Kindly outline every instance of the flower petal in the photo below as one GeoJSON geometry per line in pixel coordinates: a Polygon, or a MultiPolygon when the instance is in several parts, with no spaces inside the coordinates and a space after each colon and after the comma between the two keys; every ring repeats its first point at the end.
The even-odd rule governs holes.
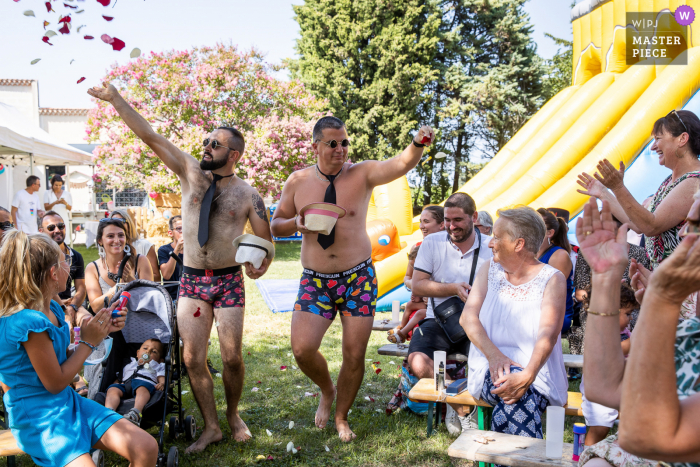
{"type": "Polygon", "coordinates": [[[259,390],[259,388],[257,387],[253,387],[251,390],[251,392],[258,392],[259,390]]]}
{"type": "Polygon", "coordinates": [[[289,429],[293,429],[294,425],[294,421],[290,421],[289,424],[289,429]]]}
{"type": "Polygon", "coordinates": [[[97,0],[97,2],[101,4],[105,7],[106,7],[110,4],[111,0],[97,0]]]}
{"type": "Polygon", "coordinates": [[[114,17],[102,15],[102,16],[105,20],[109,22],[113,20],[114,18],[114,17]]]}
{"type": "Polygon", "coordinates": [[[280,369],[281,371],[285,371],[287,368],[287,366],[281,366],[280,369]]]}
{"type": "Polygon", "coordinates": [[[70,32],[70,30],[67,23],[64,23],[62,27],[58,30],[61,34],[69,34],[70,32]]]}
{"type": "Polygon", "coordinates": [[[39,58],[37,59],[35,59],[30,62],[31,65],[33,65],[37,63],[42,59],[39,58]]]}
{"type": "Polygon", "coordinates": [[[80,10],[79,10],[74,13],[79,14],[80,14],[84,12],[86,10],[82,9],[80,10]]]}
{"type": "Polygon", "coordinates": [[[382,370],[379,368],[378,367],[375,371],[376,374],[379,374],[382,370]]]}
{"type": "Polygon", "coordinates": [[[64,7],[70,8],[72,9],[76,9],[79,7],[75,6],[74,6],[64,3],[64,7]]]}
{"type": "Polygon", "coordinates": [[[125,46],[125,43],[121,40],[115,37],[112,41],[111,44],[113,48],[113,50],[117,51],[121,51],[125,46]]]}
{"type": "Polygon", "coordinates": [[[24,16],[33,17],[35,17],[33,10],[27,10],[23,12],[24,16]]]}
{"type": "Polygon", "coordinates": [[[271,437],[272,436],[272,432],[268,429],[266,429],[266,431],[267,435],[271,437]]]}
{"type": "Polygon", "coordinates": [[[72,59],[69,64],[72,64],[75,60],[76,59],[72,59]]]}
{"type": "Polygon", "coordinates": [[[48,30],[45,34],[46,37],[50,37],[49,38],[57,35],[57,33],[51,30],[48,30]]]}
{"type": "Polygon", "coordinates": [[[291,440],[286,446],[287,452],[291,452],[294,448],[294,444],[291,440]]]}
{"type": "Polygon", "coordinates": [[[141,55],[141,51],[139,48],[135,48],[131,51],[130,56],[130,58],[137,58],[141,55]]]}
{"type": "Polygon", "coordinates": [[[330,452],[330,450],[327,445],[323,446],[325,447],[326,452],[330,452]]]}
{"type": "Polygon", "coordinates": [[[94,38],[94,36],[88,35],[84,36],[84,39],[87,40],[93,40],[94,38]]]}
{"type": "Polygon", "coordinates": [[[49,42],[49,37],[47,36],[43,36],[42,39],[42,41],[50,45],[54,45],[49,42]]]}
{"type": "Polygon", "coordinates": [[[47,9],[47,12],[50,12],[54,11],[52,7],[51,2],[47,1],[46,3],[45,1],[45,5],[47,9]]]}
{"type": "Polygon", "coordinates": [[[272,455],[268,455],[267,460],[274,460],[274,457],[272,455]]]}
{"type": "Polygon", "coordinates": [[[61,16],[58,21],[58,23],[67,23],[71,22],[71,17],[69,16],[61,16]]]}
{"type": "Polygon", "coordinates": [[[80,30],[84,27],[86,26],[84,25],[82,25],[77,28],[77,33],[80,33],[80,30]]]}

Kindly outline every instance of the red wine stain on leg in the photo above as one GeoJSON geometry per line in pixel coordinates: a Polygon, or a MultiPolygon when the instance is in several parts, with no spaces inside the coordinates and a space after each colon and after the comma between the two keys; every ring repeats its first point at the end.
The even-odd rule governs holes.
{"type": "Polygon", "coordinates": [[[193,200],[195,204],[196,203],[198,202],[198,198],[196,197],[195,196],[193,200]]]}
{"type": "Polygon", "coordinates": [[[231,210],[229,212],[230,216],[234,217],[235,215],[235,211],[231,210]]]}
{"type": "Polygon", "coordinates": [[[200,316],[201,314],[199,306],[194,314],[195,319],[196,318],[200,316]]]}

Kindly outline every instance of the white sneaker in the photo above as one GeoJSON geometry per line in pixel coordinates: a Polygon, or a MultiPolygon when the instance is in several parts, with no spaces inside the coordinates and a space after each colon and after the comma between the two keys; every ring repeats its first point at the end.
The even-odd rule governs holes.
{"type": "Polygon", "coordinates": [[[456,411],[449,405],[447,405],[445,420],[445,424],[447,428],[448,432],[451,436],[456,437],[460,435],[462,431],[462,426],[456,411]]]}
{"type": "Polygon", "coordinates": [[[478,429],[478,418],[477,411],[475,408],[471,413],[464,417],[458,416],[458,419],[461,426],[461,431],[473,429],[478,429]]]}

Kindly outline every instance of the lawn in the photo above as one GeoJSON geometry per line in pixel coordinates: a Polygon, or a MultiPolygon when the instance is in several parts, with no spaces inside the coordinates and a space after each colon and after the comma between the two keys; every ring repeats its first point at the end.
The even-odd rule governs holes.
{"type": "MultiPolygon", "coordinates": [[[[304,397],[305,392],[318,393],[318,388],[299,370],[295,370],[289,339],[291,313],[274,314],[270,312],[252,280],[246,280],[247,309],[243,340],[243,354],[246,367],[246,376],[239,410],[254,437],[248,443],[240,444],[230,440],[231,432],[226,422],[224,390],[221,378],[214,379],[219,419],[224,435],[224,442],[210,447],[200,454],[186,456],[182,455],[188,444],[183,438],[176,441],[181,453],[181,466],[224,466],[257,464],[257,456],[272,456],[274,460],[262,462],[267,465],[424,466],[472,465],[468,462],[451,461],[446,452],[453,439],[448,436],[444,426],[431,438],[426,438],[425,419],[402,411],[387,417],[384,408],[399,383],[398,358],[377,356],[377,349],[387,343],[385,333],[373,332],[367,351],[367,359],[381,362],[382,372],[376,375],[368,361],[364,380],[349,418],[350,424],[358,438],[350,444],[341,443],[331,421],[325,430],[318,430],[313,423],[318,400],[314,397],[304,397]],[[297,454],[286,453],[286,446],[291,440],[299,450],[297,454]],[[279,366],[288,366],[287,371],[281,371],[279,366]],[[373,397],[374,402],[365,400],[365,396],[373,397]],[[292,420],[295,427],[288,428],[292,420]]],[[[277,256],[265,279],[299,278],[302,269],[299,257],[299,243],[277,243],[277,256]]],[[[329,329],[321,349],[328,362],[332,376],[335,381],[341,365],[341,322],[337,320],[329,329]]],[[[183,400],[187,413],[195,415],[200,426],[202,421],[186,379],[183,400]]],[[[213,330],[210,356],[215,367],[221,368],[217,336],[213,330]]],[[[107,455],[107,465],[126,466],[127,462],[112,453],[107,455]]],[[[77,248],[84,256],[86,264],[97,257],[95,249],[77,248]]],[[[567,417],[567,442],[572,442],[571,425],[574,420],[567,417]]],[[[22,456],[18,465],[31,465],[30,458],[22,456]]],[[[173,445],[166,442],[166,449],[173,445]]],[[[579,385],[574,383],[571,390],[579,385]]]]}

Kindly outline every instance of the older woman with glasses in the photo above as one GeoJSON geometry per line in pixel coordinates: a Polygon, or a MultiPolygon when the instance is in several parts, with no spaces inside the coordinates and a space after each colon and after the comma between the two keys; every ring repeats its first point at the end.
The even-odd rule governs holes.
{"type": "MultiPolygon", "coordinates": [[[[598,172],[593,176],[583,172],[579,177],[579,183],[583,188],[578,192],[609,202],[612,214],[623,223],[627,223],[629,228],[646,236],[646,249],[653,270],[674,251],[680,242],[679,233],[684,226],[686,215],[693,203],[693,195],[700,187],[700,119],[690,111],[673,111],[657,120],[653,127],[652,134],[654,141],[651,149],[659,155],[659,164],[671,169],[672,173],[660,186],[653,197],[648,210],[636,201],[624,184],[623,180],[625,168],[621,162],[619,171],[606,159],[598,163],[598,172]]],[[[681,318],[685,319],[695,315],[694,308],[685,307],[681,312],[681,318]]]]}

